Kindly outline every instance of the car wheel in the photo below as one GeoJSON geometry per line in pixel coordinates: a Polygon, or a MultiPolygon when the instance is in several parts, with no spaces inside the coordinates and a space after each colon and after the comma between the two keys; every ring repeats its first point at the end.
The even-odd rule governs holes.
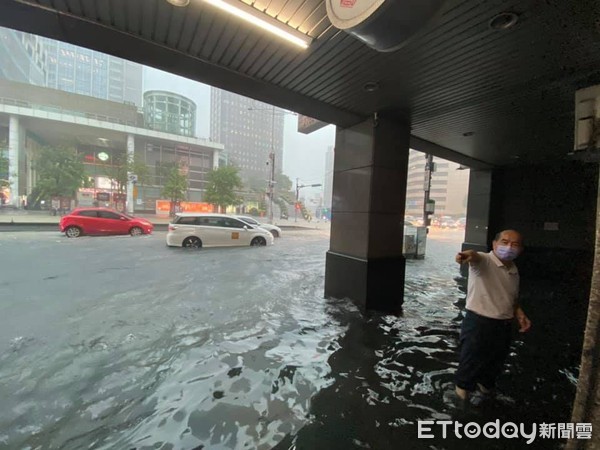
{"type": "Polygon", "coordinates": [[[255,237],[251,242],[251,246],[266,246],[267,244],[266,240],[262,237],[255,237]]]}
{"type": "Polygon", "coordinates": [[[76,238],[82,235],[82,231],[79,227],[75,226],[70,226],[65,229],[65,235],[70,238],[76,238]]]}
{"type": "Polygon", "coordinates": [[[143,230],[139,227],[132,227],[129,232],[131,236],[138,236],[143,234],[143,230]]]}
{"type": "Polygon", "coordinates": [[[274,238],[278,238],[279,236],[279,232],[276,230],[271,230],[271,234],[272,234],[274,238]]]}
{"type": "Polygon", "coordinates": [[[182,247],[189,248],[201,248],[202,246],[202,241],[197,237],[188,237],[183,241],[182,246],[182,247]]]}

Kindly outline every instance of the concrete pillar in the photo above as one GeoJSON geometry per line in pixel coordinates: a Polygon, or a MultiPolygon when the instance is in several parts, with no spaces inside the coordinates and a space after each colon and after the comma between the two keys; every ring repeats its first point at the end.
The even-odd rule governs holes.
{"type": "Polygon", "coordinates": [[[336,136],[330,248],[326,256],[325,297],[349,298],[364,309],[372,309],[389,312],[399,312],[403,301],[405,269],[405,260],[402,254],[404,216],[410,131],[410,124],[405,120],[387,112],[350,128],[339,130],[336,136]]]}
{"type": "Polygon", "coordinates": [[[213,170],[215,170],[219,168],[219,159],[220,153],[219,151],[215,149],[213,152],[213,170]]]}
{"type": "MultiPolygon", "coordinates": [[[[492,170],[470,170],[468,197],[465,234],[465,240],[462,246],[462,250],[470,249],[485,252],[489,251],[490,233],[489,229],[491,209],[492,174],[492,170]]],[[[468,266],[463,264],[460,268],[462,275],[466,276],[468,272],[468,266]]]]}
{"type": "Polygon", "coordinates": [[[9,143],[8,141],[9,149],[9,170],[8,174],[10,186],[10,190],[11,202],[13,206],[18,207],[20,206],[19,177],[19,156],[21,143],[20,136],[20,130],[19,117],[11,115],[9,123],[9,143]]]}
{"type": "MultiPolygon", "coordinates": [[[[132,215],[134,211],[134,200],[133,196],[134,184],[131,180],[130,176],[127,187],[127,212],[132,215]]],[[[127,160],[132,162],[134,157],[135,143],[134,136],[128,133],[127,140],[127,160]]],[[[131,171],[128,175],[132,175],[131,171]]]]}

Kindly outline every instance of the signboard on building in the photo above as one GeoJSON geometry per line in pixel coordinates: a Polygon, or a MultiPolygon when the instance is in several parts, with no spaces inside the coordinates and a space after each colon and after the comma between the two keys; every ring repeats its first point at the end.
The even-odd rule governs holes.
{"type": "Polygon", "coordinates": [[[309,134],[328,125],[328,123],[309,117],[304,115],[298,114],[298,124],[297,131],[304,134],[309,134]]]}
{"type": "MultiPolygon", "coordinates": [[[[184,212],[207,213],[213,213],[213,205],[209,203],[195,202],[180,202],[176,205],[175,212],[184,212]]],[[[170,211],[171,203],[169,200],[156,200],[156,215],[164,215],[168,216],[170,211]]]]}

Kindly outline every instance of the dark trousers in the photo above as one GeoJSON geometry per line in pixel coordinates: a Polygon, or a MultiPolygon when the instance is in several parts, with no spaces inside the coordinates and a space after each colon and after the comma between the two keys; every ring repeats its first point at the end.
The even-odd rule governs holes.
{"type": "Polygon", "coordinates": [[[455,382],[457,386],[468,391],[473,391],[478,383],[488,389],[493,389],[497,378],[501,372],[510,347],[512,328],[512,319],[506,320],[493,319],[481,316],[468,310],[462,323],[459,346],[460,351],[459,366],[455,375],[455,382]]]}

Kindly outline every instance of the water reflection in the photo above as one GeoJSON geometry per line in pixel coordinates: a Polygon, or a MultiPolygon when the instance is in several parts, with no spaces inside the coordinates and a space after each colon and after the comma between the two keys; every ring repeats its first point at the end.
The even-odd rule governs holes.
{"type": "MultiPolygon", "coordinates": [[[[119,240],[120,246],[135,246],[112,258],[111,267],[125,266],[132,254],[154,275],[150,282],[124,277],[97,267],[99,297],[82,298],[64,308],[64,314],[43,316],[57,321],[48,331],[11,337],[0,357],[0,445],[9,448],[237,449],[458,448],[506,448],[506,442],[440,440],[424,442],[417,440],[417,420],[568,422],[575,389],[585,310],[583,293],[541,282],[524,286],[523,304],[534,325],[533,332],[514,341],[507,369],[499,383],[502,394],[497,400],[474,407],[458,408],[452,396],[458,333],[464,305],[464,284],[452,259],[461,239],[430,239],[427,260],[408,261],[403,317],[372,314],[365,317],[347,301],[325,301],[321,298],[327,236],[311,234],[287,235],[277,246],[256,251],[237,250],[194,253],[161,252],[164,243],[151,241],[139,247],[136,240],[119,240]],[[164,266],[181,276],[165,275],[164,266]]],[[[60,245],[69,260],[104,251],[110,240],[79,241],[74,244],[54,240],[19,249],[25,259],[60,245]]],[[[67,293],[74,278],[53,280],[52,296],[67,293]]],[[[527,447],[550,448],[547,440],[527,447]]],[[[89,291],[94,291],[93,278],[88,280],[89,291]]],[[[27,298],[24,279],[23,294],[14,298],[27,298]]],[[[525,443],[513,441],[512,449],[525,443]]]]}
{"type": "Polygon", "coordinates": [[[341,340],[341,349],[329,358],[335,383],[317,395],[312,408],[314,420],[296,435],[287,439],[277,448],[316,449],[368,448],[375,449],[400,448],[468,448],[561,448],[560,440],[538,439],[529,445],[523,440],[443,439],[427,440],[417,440],[417,421],[422,420],[453,420],[465,424],[472,421],[482,424],[496,420],[530,424],[568,422],[575,390],[584,323],[586,295],[558,282],[530,281],[523,283],[522,303],[534,323],[534,329],[527,335],[518,335],[513,343],[507,366],[499,382],[499,394],[492,400],[475,399],[475,404],[460,404],[454,395],[453,374],[457,365],[457,348],[459,329],[465,304],[466,280],[459,276],[453,257],[459,245],[449,241],[429,241],[428,258],[423,261],[408,261],[403,317],[384,316],[373,314],[365,321],[358,316],[346,317],[348,330],[341,340]]]}

